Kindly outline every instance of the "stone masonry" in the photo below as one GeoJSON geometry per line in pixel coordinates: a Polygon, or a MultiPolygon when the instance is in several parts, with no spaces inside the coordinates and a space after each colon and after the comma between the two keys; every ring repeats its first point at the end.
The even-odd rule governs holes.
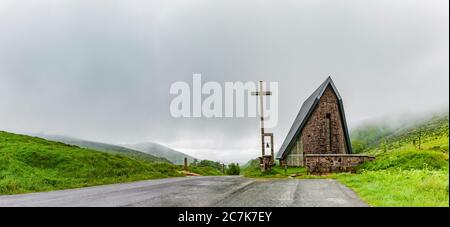
{"type": "Polygon", "coordinates": [[[371,161],[375,159],[374,157],[364,155],[334,154],[309,154],[304,156],[305,161],[305,165],[308,172],[315,175],[321,175],[330,173],[345,172],[355,172],[357,166],[367,161],[371,161]]]}
{"type": "Polygon", "coordinates": [[[338,104],[338,99],[330,87],[328,87],[322,96],[315,110],[313,111],[311,116],[304,128],[301,134],[301,140],[304,150],[304,154],[343,154],[347,153],[346,151],[343,127],[338,104]]]}
{"type": "Polygon", "coordinates": [[[320,99],[316,108],[312,113],[302,132],[296,142],[295,146],[292,147],[286,161],[289,166],[304,166],[303,154],[347,154],[347,148],[345,143],[344,132],[340,114],[338,100],[335,94],[329,86],[320,99]]]}

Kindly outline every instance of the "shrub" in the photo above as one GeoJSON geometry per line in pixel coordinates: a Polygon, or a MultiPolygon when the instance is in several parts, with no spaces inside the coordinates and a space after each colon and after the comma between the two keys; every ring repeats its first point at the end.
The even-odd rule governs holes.
{"type": "Polygon", "coordinates": [[[230,165],[229,163],[226,173],[229,175],[239,175],[240,173],[240,168],[238,164],[232,163],[230,165]]]}

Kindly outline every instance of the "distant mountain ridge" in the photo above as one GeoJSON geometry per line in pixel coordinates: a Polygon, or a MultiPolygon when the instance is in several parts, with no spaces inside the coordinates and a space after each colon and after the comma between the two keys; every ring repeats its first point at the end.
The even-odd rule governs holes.
{"type": "Polygon", "coordinates": [[[181,152],[162,145],[155,143],[149,142],[145,143],[132,144],[124,145],[123,146],[149,154],[160,157],[163,157],[175,164],[180,165],[184,163],[184,158],[187,157],[189,163],[192,163],[196,158],[181,152]]]}
{"type": "Polygon", "coordinates": [[[78,146],[78,147],[91,149],[105,152],[121,154],[148,161],[157,162],[161,162],[172,163],[168,159],[158,156],[132,149],[117,145],[91,141],[71,137],[65,136],[53,135],[41,134],[32,134],[34,136],[50,140],[72,145],[78,146]]]}

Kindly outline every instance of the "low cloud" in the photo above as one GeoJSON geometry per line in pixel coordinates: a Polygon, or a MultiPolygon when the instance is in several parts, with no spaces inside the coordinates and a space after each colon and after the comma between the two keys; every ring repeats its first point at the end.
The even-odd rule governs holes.
{"type": "Polygon", "coordinates": [[[209,1],[205,0],[183,1],[76,1],[62,0],[20,1],[6,0],[0,3],[0,129],[17,132],[41,132],[65,135],[112,143],[129,143],[153,141],[172,146],[193,155],[204,158],[243,162],[250,157],[258,156],[259,121],[255,118],[229,119],[218,118],[176,119],[170,115],[170,103],[174,96],[169,93],[170,85],[177,81],[191,82],[193,73],[201,73],[205,81],[227,82],[264,80],[279,82],[279,125],[274,129],[276,149],[281,145],[302,103],[328,75],[332,76],[343,98],[350,127],[368,119],[392,114],[424,112],[449,104],[448,1],[362,1],[358,0],[334,1],[209,1]]]}

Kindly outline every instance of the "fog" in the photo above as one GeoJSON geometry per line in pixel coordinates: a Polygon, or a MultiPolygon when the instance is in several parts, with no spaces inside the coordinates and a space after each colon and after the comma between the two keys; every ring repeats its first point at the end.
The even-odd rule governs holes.
{"type": "Polygon", "coordinates": [[[22,133],[44,133],[70,136],[108,143],[124,144],[152,141],[166,145],[199,158],[228,162],[244,162],[259,155],[259,123],[257,118],[172,118],[169,107],[174,96],[169,93],[170,86],[177,81],[192,83],[192,73],[201,73],[204,81],[228,82],[265,80],[279,83],[279,124],[269,131],[274,132],[276,149],[280,146],[303,102],[330,74],[343,98],[348,122],[350,128],[374,118],[385,116],[421,113],[443,108],[448,110],[449,94],[449,4],[447,0],[421,1],[369,1],[355,0],[325,1],[190,0],[138,1],[89,1],[47,0],[31,1],[1,0],[0,5],[0,130],[22,133]]]}

